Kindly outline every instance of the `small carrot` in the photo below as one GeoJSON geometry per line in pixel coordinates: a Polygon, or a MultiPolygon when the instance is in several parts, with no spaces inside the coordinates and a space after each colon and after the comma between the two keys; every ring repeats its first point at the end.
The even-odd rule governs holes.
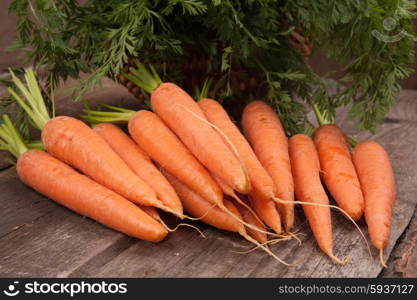
{"type": "Polygon", "coordinates": [[[371,141],[366,141],[358,144],[354,149],[352,155],[353,161],[358,174],[363,193],[365,200],[365,217],[368,227],[369,234],[373,245],[379,250],[381,264],[386,267],[383,258],[383,250],[387,245],[390,237],[392,212],[396,197],[396,185],[393,170],[388,155],[382,146],[375,142],[371,141]]]}
{"type": "Polygon", "coordinates": [[[151,206],[148,206],[136,205],[141,209],[147,214],[153,218],[158,221],[160,221],[162,220],[159,213],[158,213],[157,209],[151,206]]]}
{"type": "Polygon", "coordinates": [[[280,121],[277,115],[268,104],[262,101],[253,101],[246,106],[242,115],[242,124],[245,134],[249,141],[257,157],[273,181],[274,185],[274,193],[277,198],[287,201],[286,205],[281,202],[276,204],[281,215],[286,231],[290,231],[294,223],[294,190],[294,186],[288,149],[288,141],[280,121]]]}
{"type": "Polygon", "coordinates": [[[134,237],[148,241],[157,242],[163,239],[168,233],[159,223],[134,204],[112,191],[97,183],[88,177],[79,173],[67,165],[42,150],[28,150],[19,134],[5,115],[4,117],[5,122],[0,129],[0,145],[18,158],[16,168],[20,179],[29,186],[58,203],[84,216],[89,217],[106,226],[134,237]]]}
{"type": "MultiPolygon", "coordinates": [[[[265,228],[263,222],[250,205],[249,205],[236,194],[234,190],[225,184],[222,180],[215,176],[216,175],[210,174],[217,183],[222,190],[224,194],[228,196],[241,206],[245,207],[245,212],[247,211],[253,214],[251,218],[243,218],[243,223],[247,228],[249,233],[252,232],[258,232],[261,234],[277,236],[277,234],[271,233],[263,229],[260,229],[260,227],[265,228]],[[262,226],[253,225],[252,219],[256,219],[257,220],[256,224],[261,224],[262,226]],[[250,222],[246,222],[246,219],[250,219],[250,222]]],[[[268,216],[269,213],[268,210],[272,210],[272,214],[278,221],[279,225],[279,229],[281,229],[280,223],[280,219],[274,203],[271,200],[271,206],[265,205],[260,206],[263,211],[268,211],[264,213],[268,216]]],[[[240,196],[245,197],[245,194],[240,196]]],[[[252,190],[251,194],[254,192],[252,190]]],[[[279,234],[281,232],[276,232],[279,234]]],[[[264,215],[261,216],[265,217],[264,215]]]]}
{"type": "MultiPolygon", "coordinates": [[[[35,127],[42,131],[41,138],[44,146],[48,153],[69,165],[81,171],[99,183],[128,199],[133,202],[147,206],[154,206],[172,213],[172,210],[164,205],[161,201],[157,199],[156,195],[152,188],[133,172],[126,164],[111,148],[102,137],[81,121],[71,117],[61,116],[57,117],[51,117],[44,100],[34,73],[30,68],[25,74],[27,87],[11,72],[12,79],[15,85],[24,97],[19,96],[12,87],[7,89],[12,96],[25,111],[35,127]]],[[[54,111],[50,114],[54,116],[54,111]]]]}
{"type": "Polygon", "coordinates": [[[365,204],[359,181],[351,156],[345,135],[339,127],[333,124],[328,124],[319,127],[315,132],[314,136],[314,140],[319,156],[323,179],[325,184],[333,197],[340,207],[345,211],[355,220],[359,220],[364,212],[365,204]]]}
{"type": "Polygon", "coordinates": [[[246,207],[246,209],[250,211],[255,218],[261,223],[263,222],[260,219],[249,205],[244,202],[236,193],[235,191],[226,184],[219,178],[212,174],[211,175],[212,177],[217,183],[225,195],[229,196],[231,198],[241,205],[246,207]]]}
{"type": "Polygon", "coordinates": [[[203,112],[191,96],[178,86],[172,83],[163,83],[153,68],[152,74],[139,62],[137,62],[137,69],[131,68],[131,74],[127,75],[130,80],[151,94],[151,105],[153,110],[181,140],[201,163],[209,170],[225,182],[235,190],[241,193],[248,193],[250,189],[250,183],[246,175],[246,171],[237,158],[224,143],[218,134],[209,124],[203,112]]]}
{"type": "Polygon", "coordinates": [[[245,206],[237,202],[236,201],[235,205],[238,209],[242,217],[245,222],[250,224],[258,229],[259,230],[252,230],[252,229],[248,227],[247,230],[248,234],[251,236],[260,243],[262,244],[266,244],[268,240],[267,239],[266,229],[263,223],[259,221],[259,219],[255,217],[255,215],[245,206]]]}
{"type": "Polygon", "coordinates": [[[133,171],[137,175],[143,180],[155,191],[158,198],[178,216],[182,218],[183,216],[183,209],[179,198],[173,188],[162,174],[152,162],[147,154],[125,133],[118,126],[108,123],[102,123],[94,126],[93,130],[99,134],[110,146],[125,162],[133,171]]]}
{"type": "Polygon", "coordinates": [[[271,200],[262,198],[262,196],[260,196],[254,191],[252,191],[249,196],[251,206],[262,221],[278,234],[282,233],[281,219],[276,207],[276,203],[271,200]]]}
{"type": "Polygon", "coordinates": [[[296,196],[299,201],[319,204],[319,206],[304,204],[302,206],[305,214],[309,222],[310,227],[321,250],[331,258],[334,262],[341,263],[345,263],[347,259],[342,260],[336,257],[333,253],[333,243],[331,219],[328,197],[320,181],[320,164],[317,152],[313,142],[307,135],[299,134],[292,136],[289,140],[289,151],[294,179],[296,196]]]}
{"type": "MultiPolygon", "coordinates": [[[[247,240],[263,250],[273,257],[273,258],[286,265],[290,265],[279,258],[269,249],[250,236],[248,234],[242,222],[240,222],[231,216],[223,210],[220,209],[204,199],[194,192],[172,175],[167,172],[163,172],[180,197],[184,206],[185,210],[195,217],[199,218],[204,222],[217,228],[238,233],[247,240]]],[[[223,201],[228,210],[234,214],[239,218],[242,218],[239,211],[233,203],[227,200],[223,201]]]]}

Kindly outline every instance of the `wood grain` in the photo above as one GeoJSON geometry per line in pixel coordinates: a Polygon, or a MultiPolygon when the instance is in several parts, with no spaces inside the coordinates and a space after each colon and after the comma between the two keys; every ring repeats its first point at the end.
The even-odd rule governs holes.
{"type": "MultiPolygon", "coordinates": [[[[79,216],[43,197],[20,183],[15,174],[13,167],[5,171],[0,173],[0,204],[4,207],[0,212],[0,227],[2,231],[0,238],[0,276],[27,276],[76,277],[80,276],[93,277],[233,277],[377,277],[382,269],[376,258],[370,259],[363,241],[350,222],[335,211],[332,216],[334,229],[335,253],[340,256],[349,255],[352,261],[343,266],[333,264],[317,247],[300,208],[296,209],[296,225],[303,243],[301,248],[294,240],[271,246],[272,250],[284,260],[295,263],[293,267],[286,267],[276,262],[260,250],[247,254],[239,254],[232,251],[242,251],[252,248],[250,244],[237,235],[214,229],[197,222],[208,237],[204,240],[196,232],[184,227],[169,236],[162,243],[154,244],[129,238],[104,227],[91,220],[79,216]]],[[[393,109],[379,132],[374,138],[388,150],[394,166],[399,192],[394,212],[392,236],[384,255],[388,257],[397,241],[407,227],[414,212],[417,175],[415,168],[417,160],[417,141],[414,134],[417,123],[417,111],[416,92],[404,91],[401,96],[398,103],[393,109]]],[[[340,124],[349,132],[349,122],[340,116],[340,124]]],[[[360,139],[370,138],[367,133],[359,135],[360,139]]],[[[366,227],[362,219],[359,224],[366,233],[366,227]]]]}

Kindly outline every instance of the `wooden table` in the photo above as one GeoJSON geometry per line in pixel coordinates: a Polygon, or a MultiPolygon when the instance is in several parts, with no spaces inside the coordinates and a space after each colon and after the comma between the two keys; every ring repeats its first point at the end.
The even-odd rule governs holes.
{"type": "MultiPolygon", "coordinates": [[[[398,197],[394,212],[392,236],[385,253],[386,258],[391,254],[387,271],[382,269],[373,250],[374,259],[369,257],[363,240],[350,222],[337,212],[333,212],[333,218],[335,253],[340,256],[348,255],[352,258],[347,265],[335,265],[319,251],[300,208],[296,209],[297,224],[302,242],[302,247],[295,241],[284,242],[270,247],[283,260],[296,263],[291,268],[281,265],[259,250],[246,254],[232,252],[248,250],[252,246],[237,235],[210,228],[202,223],[196,223],[206,235],[205,240],[192,230],[183,228],[171,234],[162,243],[154,244],[134,239],[106,228],[91,220],[80,216],[34,192],[19,181],[14,166],[0,171],[0,277],[36,277],[75,277],[79,276],[96,277],[321,277],[338,277],[417,276],[417,218],[415,214],[417,186],[417,91],[403,91],[397,104],[387,117],[380,131],[373,137],[387,149],[393,162],[398,185],[398,197]]],[[[120,95],[130,98],[123,90],[110,85],[93,94],[94,98],[114,103],[120,95]]],[[[68,113],[68,105],[61,103],[58,107],[60,112],[68,113]]],[[[71,106],[70,114],[76,113],[82,107],[78,104],[71,106]]],[[[348,129],[349,122],[339,117],[339,124],[348,129]]],[[[365,222],[361,220],[358,225],[366,232],[365,222]]],[[[369,138],[369,134],[363,133],[359,138],[369,138]]],[[[135,103],[133,99],[127,100],[130,104],[135,103]]]]}

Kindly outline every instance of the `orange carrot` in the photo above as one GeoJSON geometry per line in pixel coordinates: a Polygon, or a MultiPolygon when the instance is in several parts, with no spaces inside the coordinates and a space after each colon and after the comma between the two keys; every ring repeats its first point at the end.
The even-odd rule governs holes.
{"type": "MultiPolygon", "coordinates": [[[[244,227],[239,221],[233,218],[223,210],[203,198],[192,190],[186,185],[169,173],[164,171],[164,174],[180,197],[185,210],[193,216],[210,225],[219,229],[240,233],[244,227]]],[[[226,205],[227,200],[223,200],[224,204],[226,205]]],[[[233,206],[229,205],[234,211],[233,206]]]]}
{"type": "MultiPolygon", "coordinates": [[[[252,207],[245,202],[241,197],[245,197],[245,195],[238,196],[234,190],[225,184],[222,180],[215,176],[216,175],[211,174],[212,178],[217,182],[223,193],[231,198],[237,203],[245,208],[245,212],[247,211],[253,214],[251,218],[243,218],[243,224],[248,228],[248,233],[253,232],[258,232],[262,234],[269,235],[277,236],[276,234],[272,233],[260,228],[260,226],[254,225],[252,219],[256,219],[257,220],[256,224],[261,224],[263,229],[265,227],[261,219],[252,208],[252,207]],[[246,219],[250,219],[250,222],[246,222],[246,219]]],[[[265,205],[262,202],[257,208],[263,212],[262,217],[266,217],[267,220],[275,218],[279,225],[271,221],[275,229],[279,228],[279,233],[281,232],[280,219],[279,215],[273,202],[269,200],[264,203],[268,203],[271,202],[270,205],[265,205]]],[[[254,193],[252,190],[250,194],[254,193]]]]}
{"type": "Polygon", "coordinates": [[[314,135],[314,140],[319,156],[323,179],[325,184],[333,197],[340,207],[344,210],[355,220],[359,220],[363,213],[365,205],[358,177],[354,167],[345,136],[340,128],[333,124],[329,124],[321,126],[317,129],[314,135]]]}
{"type": "Polygon", "coordinates": [[[33,126],[42,131],[41,139],[45,148],[51,155],[79,170],[104,186],[133,202],[147,206],[154,206],[172,212],[170,208],[166,207],[157,197],[151,187],[135,174],[101,137],[83,122],[74,118],[62,116],[54,118],[54,111],[49,111],[43,98],[40,88],[33,70],[29,69],[24,75],[26,82],[26,87],[22,82],[12,71],[11,75],[14,83],[22,95],[21,97],[11,86],[8,90],[13,98],[22,108],[26,112],[33,126]]]}
{"type": "MultiPolygon", "coordinates": [[[[260,218],[278,233],[282,232],[280,218],[276,210],[274,202],[270,200],[274,198],[274,184],[271,178],[257,158],[246,139],[235,125],[230,119],[227,113],[217,101],[205,98],[197,102],[204,112],[209,122],[218,127],[227,137],[238,152],[247,168],[252,187],[252,191],[250,193],[252,199],[253,197],[252,203],[260,218]]],[[[224,194],[228,194],[225,190],[224,194]]]]}
{"type": "Polygon", "coordinates": [[[264,232],[260,232],[262,231],[266,231],[266,229],[263,223],[258,220],[248,208],[236,202],[235,205],[238,209],[244,221],[259,229],[258,231],[256,230],[252,230],[251,228],[247,228],[247,231],[249,235],[262,244],[268,243],[267,242],[267,234],[264,232]]]}
{"type": "Polygon", "coordinates": [[[381,263],[385,266],[383,259],[383,250],[387,245],[390,236],[392,212],[396,197],[396,185],[393,170],[388,155],[382,146],[375,142],[371,141],[366,141],[358,144],[354,149],[352,155],[353,161],[358,174],[363,193],[365,200],[365,217],[368,227],[369,234],[373,245],[380,251],[380,257],[381,263]]]}
{"type": "MultiPolygon", "coordinates": [[[[248,234],[243,224],[231,216],[223,210],[215,206],[201,197],[172,175],[167,172],[163,172],[180,197],[186,211],[187,211],[192,215],[199,218],[204,222],[217,228],[238,233],[247,240],[252,243],[253,243],[273,257],[273,258],[286,265],[289,263],[284,262],[263,245],[250,236],[248,234]]],[[[237,218],[242,218],[239,211],[233,203],[227,200],[224,200],[224,204],[228,211],[232,212],[237,218]]]]}
{"type": "Polygon", "coordinates": [[[135,113],[129,120],[129,131],[132,137],[141,148],[156,162],[188,186],[194,191],[208,201],[219,206],[223,206],[223,196],[222,191],[206,170],[201,164],[167,126],[161,121],[157,115],[149,111],[142,110],[135,113]]]}
{"type": "Polygon", "coordinates": [[[204,112],[209,122],[210,122],[216,126],[226,135],[238,152],[248,170],[248,174],[251,182],[252,188],[254,190],[265,199],[272,199],[274,196],[274,184],[271,177],[268,174],[256,156],[246,139],[229,117],[227,113],[221,105],[221,104],[216,101],[209,99],[201,99],[198,103],[204,112]]]}
{"type": "Polygon", "coordinates": [[[288,149],[288,141],[279,119],[276,114],[269,105],[261,101],[255,101],[248,104],[245,108],[242,115],[242,124],[245,134],[249,141],[257,157],[265,169],[272,179],[274,184],[274,193],[276,197],[289,202],[286,204],[277,204],[286,230],[289,231],[293,227],[294,221],[294,205],[290,202],[294,201],[294,186],[288,149]]]}
{"type": "Polygon", "coordinates": [[[148,206],[136,205],[141,209],[147,214],[153,218],[158,221],[162,220],[156,208],[155,208],[151,206],[148,206]]]}
{"type": "Polygon", "coordinates": [[[131,236],[148,241],[157,242],[163,239],[168,233],[159,223],[134,204],[119,195],[97,183],[86,176],[78,173],[67,165],[41,150],[28,150],[19,157],[17,164],[17,171],[20,179],[26,184],[33,188],[40,193],[50,198],[64,206],[82,215],[87,216],[95,220],[104,225],[131,236]]]}
{"type": "Polygon", "coordinates": [[[341,260],[333,255],[333,241],[330,208],[325,206],[329,205],[329,200],[320,180],[320,167],[319,158],[313,142],[310,137],[302,134],[298,134],[291,137],[289,141],[289,154],[290,154],[295,186],[295,193],[298,200],[305,202],[321,204],[321,206],[303,204],[303,209],[319,247],[325,253],[334,261],[338,263],[345,263],[347,260],[341,260]]]}
{"type": "MultiPolygon", "coordinates": [[[[193,190],[212,203],[216,204],[227,213],[236,218],[236,216],[227,210],[227,208],[223,203],[223,194],[220,188],[212,178],[204,167],[177,137],[163,122],[156,114],[148,111],[143,111],[135,112],[110,106],[106,106],[115,110],[122,111],[123,121],[128,119],[129,125],[129,132],[138,145],[156,162],[177,176],[193,190]]],[[[83,110],[89,114],[83,117],[94,122],[110,116],[116,114],[118,119],[121,120],[119,113],[83,110]]],[[[242,218],[237,220],[243,222],[242,218]]]]}
{"type": "Polygon", "coordinates": [[[98,133],[110,146],[125,162],[133,171],[137,175],[143,180],[155,191],[158,198],[178,216],[183,217],[183,209],[179,198],[173,188],[162,174],[152,162],[146,153],[126,134],[117,126],[109,123],[102,123],[94,126],[94,131],[98,133]]]}
{"type": "Polygon", "coordinates": [[[237,195],[235,191],[226,184],[219,178],[212,174],[211,175],[212,177],[217,183],[225,195],[226,195],[233,199],[238,203],[241,205],[246,207],[254,216],[261,224],[262,222],[260,219],[253,210],[245,201],[241,200],[239,196],[237,195]]]}
{"type": "Polygon", "coordinates": [[[276,203],[271,200],[262,198],[262,196],[259,196],[256,192],[252,191],[249,196],[251,205],[256,213],[262,221],[278,234],[282,232],[281,221],[280,215],[279,215],[276,207],[276,203]]]}
{"type": "Polygon", "coordinates": [[[245,170],[240,163],[238,159],[223,142],[221,138],[213,128],[208,123],[203,112],[195,101],[186,92],[176,85],[172,83],[163,83],[151,92],[151,102],[152,108],[157,114],[182,141],[205,167],[212,172],[235,190],[241,193],[248,193],[250,189],[250,183],[246,176],[245,170]]]}
{"type": "Polygon", "coordinates": [[[110,147],[102,137],[91,129],[83,122],[71,117],[60,116],[54,118],[47,122],[42,131],[42,142],[46,150],[52,155],[62,161],[80,170],[85,174],[89,176],[99,183],[132,201],[147,206],[153,206],[165,208],[163,204],[158,200],[154,191],[126,165],[126,164],[110,147]]]}

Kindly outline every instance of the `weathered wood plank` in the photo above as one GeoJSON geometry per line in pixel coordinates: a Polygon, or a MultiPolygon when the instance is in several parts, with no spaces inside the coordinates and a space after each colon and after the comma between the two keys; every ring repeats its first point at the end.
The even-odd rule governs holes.
{"type": "Polygon", "coordinates": [[[2,207],[1,216],[0,237],[4,236],[26,224],[30,224],[38,218],[47,214],[54,209],[54,204],[50,201],[45,201],[45,198],[41,195],[37,193],[31,193],[27,187],[22,182],[18,180],[15,168],[10,168],[1,172],[0,173],[1,190],[2,196],[0,199],[0,207],[2,207]]]}
{"type": "Polygon", "coordinates": [[[130,238],[106,228],[91,220],[84,218],[49,200],[22,184],[18,179],[14,167],[0,173],[0,189],[2,193],[0,199],[1,210],[0,225],[0,277],[27,276],[53,276],[64,277],[74,269],[110,246],[130,238]]]}
{"type": "Polygon", "coordinates": [[[379,275],[382,277],[410,277],[414,278],[417,277],[417,210],[416,208],[413,218],[406,231],[402,236],[399,242],[396,246],[388,262],[388,268],[379,275]]]}
{"type": "MultiPolygon", "coordinates": [[[[49,213],[47,207],[39,209],[40,216],[36,218],[36,214],[22,221],[35,219],[31,226],[22,226],[0,238],[0,276],[89,276],[182,277],[227,277],[231,276],[246,277],[327,277],[375,277],[382,271],[376,259],[370,259],[362,240],[351,224],[337,212],[333,214],[335,245],[335,253],[340,256],[351,255],[351,262],[343,266],[332,264],[318,249],[302,214],[301,209],[297,207],[297,221],[303,243],[300,248],[295,241],[287,242],[271,246],[272,250],[287,262],[295,262],[295,266],[286,267],[276,262],[259,250],[244,255],[230,252],[246,250],[250,245],[237,235],[220,231],[198,223],[207,235],[207,239],[203,239],[189,229],[181,229],[157,245],[128,238],[87,219],[82,218],[45,199],[53,208],[49,213]]],[[[388,116],[389,121],[384,124],[375,138],[387,148],[393,162],[398,184],[399,193],[393,221],[393,233],[385,255],[390,253],[396,241],[408,225],[416,204],[414,198],[417,189],[415,185],[417,174],[415,169],[416,161],[417,142],[411,133],[415,132],[417,104],[414,100],[416,93],[405,92],[397,105],[388,116]]],[[[33,190],[22,188],[19,196],[21,200],[35,198],[33,190]]],[[[0,191],[11,182],[0,178],[0,191]]],[[[9,196],[11,187],[0,198],[14,199],[15,195],[9,196]]],[[[28,208],[22,205],[19,213],[26,216],[28,208]]],[[[346,129],[349,123],[343,120],[341,123],[346,129]]],[[[361,228],[366,231],[363,219],[360,223],[361,228]]],[[[362,134],[360,138],[366,138],[367,134],[362,134]]]]}

